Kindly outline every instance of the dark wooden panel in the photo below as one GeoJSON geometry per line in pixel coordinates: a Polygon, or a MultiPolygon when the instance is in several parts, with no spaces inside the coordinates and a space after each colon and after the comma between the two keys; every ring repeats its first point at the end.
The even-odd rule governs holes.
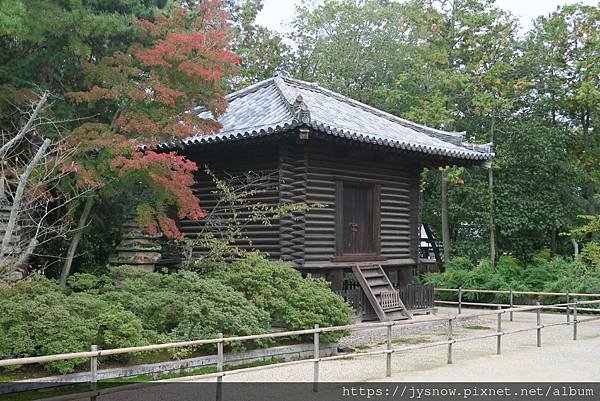
{"type": "MultiPolygon", "coordinates": [[[[279,172],[280,188],[279,195],[282,203],[299,204],[305,204],[307,201],[306,193],[307,171],[307,162],[305,149],[303,145],[294,142],[282,141],[279,150],[279,172]]],[[[297,266],[302,266],[304,259],[304,252],[306,244],[305,217],[303,212],[298,212],[290,216],[285,216],[281,218],[279,230],[279,241],[281,253],[281,259],[292,263],[297,266]]],[[[316,233],[310,233],[311,237],[316,233]]]]}
{"type": "MultiPolygon", "coordinates": [[[[235,177],[248,172],[252,172],[263,177],[261,181],[255,184],[255,189],[260,189],[260,193],[253,197],[251,201],[264,203],[268,205],[276,205],[279,201],[278,145],[271,143],[257,145],[248,144],[233,146],[221,146],[201,147],[180,151],[198,164],[200,170],[196,175],[197,184],[193,188],[195,194],[200,200],[201,206],[210,214],[217,202],[215,195],[216,188],[210,176],[205,173],[206,166],[219,178],[235,177]]],[[[280,259],[279,237],[280,225],[279,219],[272,219],[269,226],[259,222],[245,223],[243,229],[243,236],[249,238],[236,241],[236,245],[243,249],[250,250],[258,250],[269,254],[270,259],[280,259]]],[[[194,238],[206,228],[204,220],[196,221],[183,220],[179,222],[182,233],[189,238],[194,238]]],[[[250,214],[244,205],[235,210],[241,221],[250,214]]],[[[194,256],[199,256],[206,252],[203,248],[197,247],[193,249],[194,256]]],[[[210,230],[218,236],[221,231],[217,225],[210,230]]],[[[230,216],[225,213],[221,213],[217,216],[224,221],[230,216]]]]}
{"type": "Polygon", "coordinates": [[[368,151],[360,151],[356,152],[351,149],[337,149],[321,144],[312,142],[308,147],[307,202],[320,202],[326,204],[325,208],[310,210],[306,216],[305,230],[306,236],[304,256],[304,262],[314,267],[321,262],[325,265],[329,265],[340,250],[336,250],[336,214],[335,203],[339,195],[337,183],[341,181],[358,182],[380,186],[380,219],[379,246],[381,255],[398,262],[414,263],[418,242],[418,190],[420,166],[414,163],[414,159],[409,160],[400,156],[389,155],[385,157],[368,151]]]}

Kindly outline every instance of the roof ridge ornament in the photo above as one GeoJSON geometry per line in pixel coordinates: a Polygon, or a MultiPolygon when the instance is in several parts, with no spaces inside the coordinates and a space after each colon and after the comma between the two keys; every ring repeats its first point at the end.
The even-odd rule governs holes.
{"type": "Polygon", "coordinates": [[[296,123],[300,123],[309,124],[311,121],[311,116],[308,107],[304,101],[302,95],[298,95],[295,101],[292,106],[293,116],[294,114],[293,121],[296,123]]]}

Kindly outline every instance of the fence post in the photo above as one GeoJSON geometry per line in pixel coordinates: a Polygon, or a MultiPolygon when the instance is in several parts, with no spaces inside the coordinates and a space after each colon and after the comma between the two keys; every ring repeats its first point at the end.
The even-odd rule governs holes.
{"type": "MultiPolygon", "coordinates": [[[[512,288],[510,290],[509,301],[510,299],[510,308],[512,309],[514,306],[514,296],[512,288]]],[[[509,315],[509,319],[512,323],[513,319],[513,312],[511,311],[509,315]]]]}
{"type": "Polygon", "coordinates": [[[566,315],[567,323],[571,322],[570,321],[570,304],[569,306],[570,298],[570,293],[568,290],[566,293],[566,315]]]}
{"type": "MultiPolygon", "coordinates": [[[[97,376],[98,360],[97,356],[92,356],[90,359],[90,388],[94,393],[97,389],[97,376]]],[[[91,345],[91,352],[97,352],[97,345],[91,345]]],[[[97,397],[95,395],[90,396],[90,401],[96,401],[97,397]]]]}
{"type": "Polygon", "coordinates": [[[573,340],[577,340],[577,335],[578,315],[578,301],[576,297],[574,301],[575,303],[573,311],[573,340]]]}
{"type": "Polygon", "coordinates": [[[448,345],[448,355],[447,362],[448,364],[452,364],[452,356],[453,336],[453,326],[452,328],[453,323],[452,322],[453,318],[449,316],[448,323],[448,340],[450,341],[448,345]]]}
{"type": "MultiPolygon", "coordinates": [[[[501,347],[502,327],[502,312],[499,312],[497,316],[497,330],[498,334],[497,337],[497,355],[501,355],[501,347]]],[[[501,306],[498,306],[498,309],[501,310],[501,306]]]]}
{"type": "Polygon", "coordinates": [[[462,312],[462,287],[459,287],[458,294],[458,314],[461,314],[462,312]]]}
{"type": "MultiPolygon", "coordinates": [[[[217,344],[217,372],[223,372],[224,364],[224,347],[223,334],[219,332],[218,338],[221,340],[217,344]]],[[[221,401],[222,399],[222,387],[223,377],[218,375],[217,379],[216,400],[221,401]]]]}
{"type": "Polygon", "coordinates": [[[539,308],[536,311],[537,317],[536,322],[537,320],[537,347],[541,347],[541,309],[540,302],[536,302],[536,306],[539,308]]]}
{"type": "Polygon", "coordinates": [[[387,351],[388,351],[386,355],[386,377],[391,377],[392,363],[392,327],[393,323],[389,322],[387,326],[387,351]]]}
{"type": "MultiPolygon", "coordinates": [[[[318,393],[319,373],[319,349],[320,345],[319,336],[319,332],[314,332],[314,366],[313,387],[313,391],[318,393]]],[[[313,329],[319,329],[319,325],[315,324],[313,329]]]]}

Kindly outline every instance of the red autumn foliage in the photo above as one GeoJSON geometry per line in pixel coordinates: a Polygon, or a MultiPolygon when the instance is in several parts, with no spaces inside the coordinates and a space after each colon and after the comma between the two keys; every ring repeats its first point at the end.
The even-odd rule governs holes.
{"type": "Polygon", "coordinates": [[[228,48],[231,35],[227,15],[218,1],[205,1],[192,10],[185,8],[174,8],[169,15],[160,15],[153,21],[135,21],[139,31],[139,40],[124,53],[119,52],[95,62],[85,62],[87,91],[68,94],[74,101],[88,103],[99,116],[98,120],[84,124],[73,132],[72,145],[77,146],[81,160],[77,165],[77,173],[85,181],[92,179],[108,182],[114,182],[132,172],[146,175],[147,185],[161,195],[156,197],[165,201],[159,205],[138,205],[138,210],[144,210],[143,224],[151,233],[159,229],[170,238],[182,236],[174,221],[168,217],[166,211],[169,206],[176,206],[179,218],[197,220],[205,215],[190,188],[194,181],[194,173],[197,169],[195,163],[173,153],[158,153],[151,150],[142,152],[141,148],[152,149],[161,143],[216,131],[221,127],[215,119],[200,118],[193,110],[196,106],[205,106],[216,117],[226,110],[224,80],[232,74],[239,60],[228,48]]]}
{"type": "MultiPolygon", "coordinates": [[[[156,185],[167,196],[172,197],[177,208],[178,218],[183,219],[197,220],[205,216],[205,212],[201,209],[199,200],[189,188],[195,183],[193,175],[198,169],[195,163],[173,152],[165,153],[159,153],[152,151],[135,151],[130,159],[119,155],[113,162],[111,166],[117,170],[120,177],[134,171],[144,173],[149,179],[148,185],[156,185]]],[[[153,216],[147,216],[147,220],[142,222],[151,234],[156,234],[156,220],[164,234],[171,238],[176,238],[182,236],[174,222],[163,213],[159,212],[153,216]]]]}

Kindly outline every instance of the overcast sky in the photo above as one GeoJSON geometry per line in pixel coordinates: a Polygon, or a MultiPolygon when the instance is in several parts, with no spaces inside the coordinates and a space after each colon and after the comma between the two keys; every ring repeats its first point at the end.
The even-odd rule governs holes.
{"type": "MultiPolygon", "coordinates": [[[[508,10],[520,19],[522,28],[525,31],[532,26],[532,20],[541,15],[546,15],[555,10],[559,5],[579,3],[578,2],[590,5],[598,5],[597,0],[497,0],[497,4],[501,7],[508,10]]],[[[302,0],[264,0],[264,7],[262,11],[258,16],[258,22],[273,30],[284,32],[289,31],[289,23],[293,18],[296,4],[300,4],[302,0]]]]}

